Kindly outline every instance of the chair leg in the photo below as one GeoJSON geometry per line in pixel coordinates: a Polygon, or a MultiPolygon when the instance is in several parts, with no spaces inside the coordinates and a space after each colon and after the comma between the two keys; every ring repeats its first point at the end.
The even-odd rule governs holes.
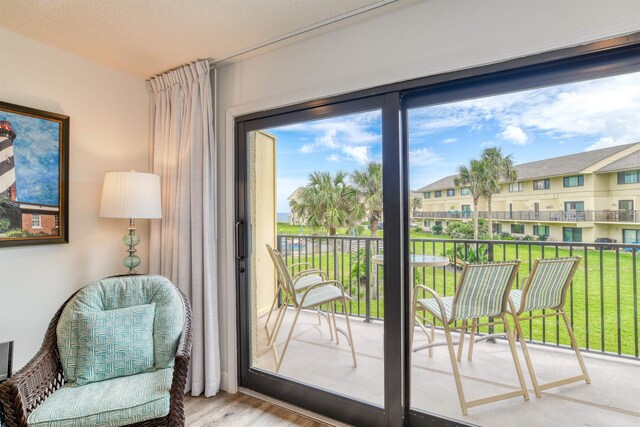
{"type": "Polygon", "coordinates": [[[461,408],[463,415],[468,415],[468,410],[467,403],[465,399],[462,385],[461,378],[456,357],[455,350],[450,330],[448,325],[445,320],[445,322],[443,322],[445,335],[446,340],[449,354],[458,395],[461,408]]]}
{"type": "MultiPolygon", "coordinates": [[[[332,304],[328,303],[326,305],[326,309],[327,321],[329,329],[330,335],[330,340],[333,341],[334,337],[333,331],[334,326],[332,326],[331,317],[331,305],[332,304]]],[[[337,333],[336,335],[336,340],[337,338],[337,333]]]]}
{"type": "Polygon", "coordinates": [[[355,348],[351,330],[349,316],[347,308],[347,304],[344,295],[343,295],[342,299],[343,305],[343,309],[345,317],[347,327],[349,344],[350,344],[351,348],[353,363],[354,363],[354,367],[357,367],[357,363],[356,359],[355,348]]]}
{"type": "Polygon", "coordinates": [[[320,307],[317,307],[316,309],[318,321],[318,325],[322,325],[321,324],[320,307]]]}
{"type": "Polygon", "coordinates": [[[467,320],[463,320],[461,329],[460,330],[460,334],[458,348],[458,353],[457,358],[458,362],[461,362],[461,360],[464,344],[464,340],[466,332],[467,326],[467,320]]]}
{"type": "Polygon", "coordinates": [[[573,348],[577,358],[586,383],[588,384],[592,383],[589,376],[582,356],[580,351],[567,315],[564,306],[560,311],[563,318],[569,334],[571,342],[573,348]]]}
{"type": "MultiPolygon", "coordinates": [[[[286,340],[281,354],[279,358],[278,358],[276,353],[276,373],[279,372],[281,365],[287,349],[298,319],[301,309],[298,307],[295,315],[286,340]]],[[[276,344],[275,346],[275,342],[273,346],[275,352],[276,344]]]]}
{"type": "Polygon", "coordinates": [[[265,322],[265,329],[268,329],[268,323],[278,300],[279,295],[279,291],[277,292],[276,292],[275,296],[269,311],[267,318],[265,322]]]}
{"type": "MultiPolygon", "coordinates": [[[[522,350],[525,357],[525,361],[529,372],[532,383],[536,397],[541,397],[541,391],[535,373],[528,350],[527,344],[526,344],[520,321],[518,316],[511,314],[514,320],[515,330],[514,332],[515,338],[519,337],[522,350]]],[[[511,309],[514,314],[514,308],[512,305],[511,309]]]]}
{"type": "Polygon", "coordinates": [[[516,352],[515,341],[514,336],[515,335],[511,334],[506,314],[502,316],[502,320],[504,324],[504,328],[506,333],[517,374],[519,382],[525,401],[530,399],[529,397],[521,367],[519,359],[516,352]]]}
{"type": "Polygon", "coordinates": [[[331,312],[331,320],[333,324],[333,329],[336,340],[336,344],[339,344],[339,334],[337,330],[337,326],[335,318],[335,312],[336,308],[335,306],[335,302],[328,304],[330,308],[331,312]]]}
{"type": "Polygon", "coordinates": [[[472,358],[475,341],[475,336],[477,328],[478,320],[479,319],[473,319],[472,322],[470,333],[470,337],[468,355],[468,361],[472,361],[472,358]]]}
{"type": "Polygon", "coordinates": [[[268,345],[273,346],[274,344],[282,324],[283,319],[286,313],[287,305],[288,300],[284,300],[279,310],[270,339],[268,345]]]}

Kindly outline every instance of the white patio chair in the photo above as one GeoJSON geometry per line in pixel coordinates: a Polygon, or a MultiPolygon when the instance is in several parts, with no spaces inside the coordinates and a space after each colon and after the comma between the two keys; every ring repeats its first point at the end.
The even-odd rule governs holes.
{"type": "Polygon", "coordinates": [[[513,316],[515,324],[515,332],[520,338],[520,342],[531,378],[536,396],[540,398],[542,390],[584,380],[589,385],[590,379],[578,346],[568,317],[565,310],[566,294],[581,261],[581,256],[563,258],[536,259],[533,265],[529,276],[524,279],[521,290],[512,290],[510,294],[510,302],[509,311],[513,316]],[[562,317],[582,373],[579,375],[558,380],[543,384],[538,384],[522,330],[521,321],[525,320],[549,317],[562,317]],[[543,311],[541,314],[533,315],[533,311],[543,311]],[[551,310],[546,312],[542,310],[551,310]]]}
{"type": "MultiPolygon", "coordinates": [[[[305,290],[317,283],[324,281],[328,279],[327,274],[323,271],[313,268],[313,264],[306,262],[301,262],[290,265],[286,268],[290,271],[296,292],[300,292],[305,290]],[[294,274],[296,268],[301,270],[294,274]],[[307,269],[300,269],[305,266],[307,269]]],[[[271,316],[280,296],[284,297],[287,293],[282,291],[280,280],[276,292],[264,325],[270,345],[275,341],[275,335],[270,331],[268,327],[271,316]]],[[[267,244],[267,249],[276,269],[278,268],[273,248],[267,244]]],[[[283,309],[286,309],[287,303],[282,301],[277,319],[283,309]]],[[[319,308],[318,310],[318,321],[320,322],[319,308]]]]}
{"type": "Polygon", "coordinates": [[[339,345],[338,332],[343,333],[346,337],[351,348],[354,367],[357,367],[356,357],[347,308],[347,301],[351,301],[351,297],[346,294],[343,286],[338,280],[326,280],[315,283],[301,292],[297,292],[293,279],[280,252],[271,247],[270,251],[273,255],[285,301],[293,306],[295,314],[281,354],[278,356],[277,347],[275,340],[281,327],[286,310],[286,304],[283,304],[284,310],[279,311],[274,328],[272,348],[276,362],[276,372],[279,371],[298,319],[300,312],[304,309],[312,309],[327,306],[327,318],[330,328],[333,328],[332,339],[334,334],[339,345]],[[335,318],[336,302],[342,303],[347,329],[346,333],[337,327],[335,318]]]}
{"type": "MultiPolygon", "coordinates": [[[[514,336],[510,332],[506,314],[509,292],[514,282],[521,260],[516,261],[478,264],[466,264],[462,272],[457,290],[454,297],[442,297],[434,290],[420,284],[414,288],[411,318],[417,320],[416,315],[417,310],[427,311],[443,324],[445,336],[461,408],[463,414],[468,415],[468,408],[516,397],[523,396],[525,400],[529,399],[519,361],[516,353],[514,336]],[[452,330],[461,329],[461,340],[469,320],[493,317],[494,320],[477,326],[503,324],[506,332],[509,345],[520,387],[518,390],[469,401],[465,399],[453,341],[451,335],[452,330]],[[423,289],[430,294],[433,298],[417,299],[419,289],[423,289]],[[462,322],[462,326],[453,326],[456,321],[462,322]]],[[[413,348],[413,334],[410,334],[411,348],[413,348]]],[[[424,347],[429,347],[441,344],[431,343],[424,347]]]]}

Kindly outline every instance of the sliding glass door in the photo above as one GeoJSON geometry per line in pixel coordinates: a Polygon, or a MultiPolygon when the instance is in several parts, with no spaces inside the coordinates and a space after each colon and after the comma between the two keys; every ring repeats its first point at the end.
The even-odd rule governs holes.
{"type": "MultiPolygon", "coordinates": [[[[617,254],[615,260],[592,242],[602,234],[629,243],[635,230],[605,223],[626,210],[591,190],[618,185],[616,163],[637,151],[623,139],[613,144],[604,133],[616,126],[597,126],[631,117],[632,96],[613,99],[606,94],[639,86],[640,44],[609,52],[594,44],[590,55],[581,50],[523,60],[390,86],[243,117],[236,121],[236,222],[240,385],[354,425],[496,425],[531,422],[540,411],[523,390],[533,394],[520,348],[504,338],[506,327],[490,325],[494,315],[449,323],[448,328],[435,317],[434,291],[451,306],[467,263],[519,262],[514,288],[530,271],[536,258],[581,256],[583,260],[566,299],[578,346],[586,351],[612,352],[605,331],[617,323],[601,301],[613,299],[606,277],[616,278],[613,288],[625,292],[638,286],[635,274],[621,278],[621,265],[635,272],[635,257],[617,254]],[[501,171],[493,186],[479,187],[490,175],[480,174],[477,162],[490,155],[501,155],[517,173],[501,171]],[[588,331],[601,331],[599,347],[588,331]],[[497,394],[510,399],[497,402],[484,397],[497,394]],[[575,111],[591,119],[581,122],[575,111]]],[[[553,362],[543,370],[549,378],[575,367],[569,334],[558,321],[535,318],[524,325],[520,336],[553,362]]],[[[634,343],[637,360],[637,335],[621,331],[619,318],[638,314],[618,293],[617,354],[629,356],[634,343]]],[[[585,399],[579,393],[563,402],[567,414],[576,413],[575,404],[607,406],[597,393],[585,399]]]]}

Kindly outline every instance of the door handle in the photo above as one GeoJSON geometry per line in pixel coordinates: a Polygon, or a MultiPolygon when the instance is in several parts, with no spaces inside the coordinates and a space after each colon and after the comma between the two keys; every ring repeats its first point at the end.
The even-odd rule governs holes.
{"type": "Polygon", "coordinates": [[[245,258],[244,247],[244,240],[245,239],[241,238],[240,231],[243,230],[244,221],[238,221],[235,226],[236,253],[237,260],[241,260],[245,258]]]}

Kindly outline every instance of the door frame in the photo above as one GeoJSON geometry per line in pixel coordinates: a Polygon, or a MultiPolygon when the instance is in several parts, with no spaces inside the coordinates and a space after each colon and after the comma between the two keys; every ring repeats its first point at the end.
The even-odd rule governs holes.
{"type": "MultiPolygon", "coordinates": [[[[402,373],[396,369],[402,365],[399,355],[385,351],[384,368],[385,399],[383,409],[372,404],[309,386],[264,370],[250,367],[252,333],[251,314],[250,269],[248,265],[251,245],[251,232],[248,221],[251,215],[249,198],[248,137],[249,132],[285,125],[375,110],[382,111],[382,123],[383,141],[392,139],[391,134],[399,135],[399,115],[383,114],[395,108],[397,112],[398,94],[371,96],[319,106],[313,106],[292,112],[254,118],[238,122],[236,128],[236,187],[238,196],[236,201],[237,277],[239,301],[244,302],[238,305],[239,345],[238,353],[239,381],[242,386],[350,424],[374,426],[401,425],[404,408],[397,409],[402,397],[402,373]]],[[[400,187],[400,174],[397,149],[383,145],[383,185],[400,187]],[[390,152],[396,152],[394,159],[388,159],[390,152]]],[[[397,330],[402,319],[399,314],[385,317],[384,328],[384,349],[397,348],[402,341],[402,337],[388,331],[397,330]]],[[[397,209],[387,209],[387,205],[401,206],[399,201],[388,198],[398,191],[384,191],[384,218],[398,217],[397,209]]],[[[389,258],[389,270],[384,279],[385,285],[392,289],[400,287],[392,285],[403,281],[394,281],[395,265],[389,258]]],[[[392,233],[385,233],[384,246],[390,248],[403,246],[392,233]]],[[[400,312],[390,307],[400,302],[389,292],[384,302],[386,312],[400,312]]],[[[385,228],[392,227],[398,220],[385,220],[385,228]]],[[[397,297],[401,292],[393,292],[397,297]]]]}

